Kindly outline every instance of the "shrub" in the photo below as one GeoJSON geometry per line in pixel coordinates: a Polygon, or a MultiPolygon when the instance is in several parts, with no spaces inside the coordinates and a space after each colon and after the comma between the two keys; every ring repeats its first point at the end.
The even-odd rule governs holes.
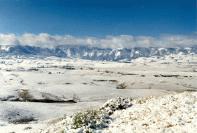
{"type": "Polygon", "coordinates": [[[118,84],[116,88],[119,89],[126,89],[127,87],[126,83],[120,83],[122,84],[118,84]]]}
{"type": "Polygon", "coordinates": [[[19,100],[24,101],[29,101],[33,98],[32,97],[29,92],[28,90],[22,89],[23,90],[19,90],[18,94],[19,96],[19,100]]]}
{"type": "Polygon", "coordinates": [[[111,116],[116,110],[120,110],[125,109],[132,106],[132,98],[126,98],[118,97],[113,99],[112,99],[105,103],[103,106],[96,110],[90,110],[90,109],[83,112],[79,112],[75,114],[70,117],[67,117],[66,120],[65,124],[66,126],[64,132],[66,133],[71,131],[72,132],[83,133],[87,133],[100,132],[103,128],[107,128],[112,121],[112,117],[111,116]]]}
{"type": "Polygon", "coordinates": [[[84,112],[79,112],[74,115],[72,119],[72,128],[76,129],[78,128],[85,127],[87,129],[101,129],[107,127],[107,124],[108,120],[106,118],[105,113],[99,110],[88,110],[84,112]]]}
{"type": "Polygon", "coordinates": [[[75,103],[76,103],[80,101],[80,97],[78,95],[74,94],[73,95],[72,101],[75,103]]]}
{"type": "Polygon", "coordinates": [[[112,99],[106,102],[101,108],[101,110],[105,111],[108,115],[109,115],[113,114],[116,110],[120,110],[125,109],[132,106],[132,98],[128,98],[118,97],[113,99],[112,99]]]}

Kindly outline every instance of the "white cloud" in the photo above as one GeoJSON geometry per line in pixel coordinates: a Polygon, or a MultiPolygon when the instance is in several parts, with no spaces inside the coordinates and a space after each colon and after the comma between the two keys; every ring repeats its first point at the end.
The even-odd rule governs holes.
{"type": "Polygon", "coordinates": [[[0,45],[9,45],[18,44],[18,40],[14,34],[0,34],[0,45]]]}
{"type": "Polygon", "coordinates": [[[140,47],[172,47],[183,46],[185,47],[190,46],[197,45],[197,36],[195,35],[191,36],[177,35],[169,35],[157,37],[145,36],[137,36],[127,35],[111,36],[107,36],[102,38],[92,37],[77,37],[69,35],[52,35],[45,33],[35,34],[27,33],[26,33],[19,36],[18,36],[14,34],[0,34],[0,45],[18,45],[16,44],[22,45],[26,45],[42,47],[48,47],[50,48],[59,45],[86,45],[105,48],[120,48],[125,47],[123,48],[140,47]]]}

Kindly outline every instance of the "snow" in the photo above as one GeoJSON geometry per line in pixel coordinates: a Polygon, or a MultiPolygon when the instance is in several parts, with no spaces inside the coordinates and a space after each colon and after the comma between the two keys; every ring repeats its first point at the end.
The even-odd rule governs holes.
{"type": "MultiPolygon", "coordinates": [[[[73,121],[73,117],[66,117],[52,124],[47,128],[40,130],[40,133],[58,133],[63,131],[67,133],[79,133],[88,131],[98,133],[128,133],[132,132],[139,133],[143,132],[146,133],[153,133],[157,132],[162,133],[167,133],[172,132],[181,133],[185,132],[190,133],[195,133],[197,129],[197,92],[186,92],[180,93],[156,97],[155,96],[151,97],[139,98],[132,100],[128,98],[118,98],[110,100],[103,105],[99,110],[107,110],[107,112],[111,112],[113,113],[104,119],[111,120],[106,127],[95,127],[93,128],[89,126],[84,126],[76,129],[72,128],[73,121]],[[120,105],[125,108],[119,109],[120,105]]],[[[99,118],[97,121],[100,122],[99,118]]]]}
{"type": "MultiPolygon", "coordinates": [[[[196,65],[197,59],[197,55],[170,55],[162,57],[137,58],[131,62],[133,63],[115,62],[95,61],[76,59],[67,59],[52,57],[45,58],[25,57],[1,57],[0,60],[0,117],[0,132],[4,133],[15,131],[16,133],[21,132],[27,132],[36,131],[47,126],[48,124],[48,120],[52,120],[57,118],[61,118],[65,115],[71,115],[76,112],[90,108],[95,108],[100,106],[108,100],[117,96],[124,97],[138,98],[150,96],[161,96],[170,94],[174,94],[188,90],[189,91],[195,91],[197,87],[197,69],[196,65]],[[17,101],[16,99],[21,99],[19,94],[24,90],[29,92],[30,98],[26,100],[17,101]],[[24,124],[14,124],[13,121],[19,120],[25,118],[33,118],[33,120],[24,124]],[[52,103],[42,102],[31,102],[31,100],[52,100],[57,102],[52,103]],[[123,83],[126,85],[125,89],[116,89],[118,85],[123,83]],[[58,104],[58,100],[66,101],[58,104]],[[31,129],[25,130],[23,129],[27,127],[31,127],[31,129]],[[77,103],[71,101],[75,99],[77,103]]],[[[115,114],[113,119],[116,119],[115,114]]]]}
{"type": "Polygon", "coordinates": [[[114,132],[118,132],[127,133],[132,131],[137,133],[146,132],[150,133],[159,132],[165,133],[170,132],[182,133],[184,132],[191,133],[195,133],[197,129],[197,93],[195,92],[191,93],[185,92],[187,93],[183,93],[174,95],[169,95],[161,97],[157,97],[145,99],[144,101],[142,99],[138,99],[135,101],[133,101],[133,106],[125,110],[117,111],[114,113],[112,117],[113,121],[109,126],[110,127],[106,129],[102,132],[109,133],[114,132]]]}
{"type": "Polygon", "coordinates": [[[76,58],[93,60],[97,60],[104,61],[104,60],[111,61],[121,61],[123,60],[130,61],[133,59],[140,57],[148,57],[157,56],[161,57],[166,55],[175,54],[184,54],[188,55],[194,53],[192,54],[197,54],[197,47],[195,46],[191,46],[190,48],[184,47],[169,48],[151,47],[144,47],[124,48],[117,48],[113,49],[107,48],[101,48],[88,46],[66,45],[57,46],[49,48],[33,47],[35,46],[9,45],[1,45],[0,48],[0,56],[7,57],[13,56],[32,57],[36,57],[34,56],[41,57],[46,57],[50,56],[61,57],[66,58],[64,57],[71,58],[76,58]]]}

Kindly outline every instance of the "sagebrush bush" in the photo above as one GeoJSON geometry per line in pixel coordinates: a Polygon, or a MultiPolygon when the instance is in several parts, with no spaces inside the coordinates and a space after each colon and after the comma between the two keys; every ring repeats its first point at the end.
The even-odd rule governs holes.
{"type": "Polygon", "coordinates": [[[84,126],[89,126],[90,128],[94,128],[99,125],[96,124],[100,124],[97,122],[100,121],[102,116],[102,115],[101,111],[97,110],[88,110],[84,112],[79,112],[74,115],[73,118],[73,123],[72,125],[74,126],[72,126],[74,129],[83,127],[84,126]]]}
{"type": "Polygon", "coordinates": [[[24,89],[21,89],[18,93],[19,99],[23,101],[30,101],[28,100],[32,99],[32,95],[30,95],[29,91],[24,89]]]}
{"type": "Polygon", "coordinates": [[[116,88],[119,89],[126,89],[127,87],[126,83],[120,83],[122,84],[118,84],[116,88]]]}
{"type": "Polygon", "coordinates": [[[65,125],[67,125],[64,131],[66,133],[69,131],[81,133],[93,133],[96,131],[100,132],[103,128],[107,128],[112,121],[112,117],[111,116],[116,110],[120,110],[125,109],[132,106],[132,98],[126,98],[118,97],[113,99],[112,99],[107,102],[101,107],[97,109],[89,110],[91,109],[81,112],[79,112],[67,118],[67,121],[65,125]]]}

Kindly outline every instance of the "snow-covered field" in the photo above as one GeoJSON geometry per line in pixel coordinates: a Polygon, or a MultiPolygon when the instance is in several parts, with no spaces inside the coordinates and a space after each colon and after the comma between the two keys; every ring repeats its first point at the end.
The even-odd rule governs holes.
{"type": "MultiPolygon", "coordinates": [[[[197,91],[197,55],[170,55],[159,58],[155,57],[147,58],[139,58],[134,60],[130,63],[93,61],[74,59],[64,59],[52,57],[43,59],[35,58],[0,58],[0,132],[5,133],[10,132],[14,132],[18,133],[23,132],[39,132],[39,129],[46,128],[51,121],[55,122],[55,118],[61,118],[66,115],[70,115],[76,112],[90,108],[96,108],[100,106],[108,100],[117,96],[134,98],[152,96],[159,96],[169,94],[173,94],[186,91],[197,91]]],[[[110,126],[109,131],[106,128],[106,132],[126,129],[123,127],[120,128],[116,125],[122,125],[122,121],[127,117],[127,113],[133,112],[132,107],[125,111],[114,113],[114,119],[122,114],[118,121],[115,120],[110,126]]],[[[160,107],[160,103],[153,100],[149,103],[156,108],[160,107]]],[[[129,130],[137,129],[139,128],[134,125],[129,128],[129,130]]],[[[185,98],[185,93],[182,95],[177,95],[179,96],[185,98]]],[[[145,110],[146,105],[142,107],[138,107],[145,110]]],[[[150,126],[154,126],[155,125],[149,122],[150,126]]],[[[128,126],[129,122],[122,126],[128,126]]],[[[186,115],[191,111],[186,111],[186,115]]],[[[185,109],[191,109],[186,106],[185,109]]],[[[192,128],[189,125],[187,128],[192,128]]],[[[168,103],[163,97],[164,101],[168,103]]],[[[153,127],[149,130],[152,131],[153,127]]]]}

